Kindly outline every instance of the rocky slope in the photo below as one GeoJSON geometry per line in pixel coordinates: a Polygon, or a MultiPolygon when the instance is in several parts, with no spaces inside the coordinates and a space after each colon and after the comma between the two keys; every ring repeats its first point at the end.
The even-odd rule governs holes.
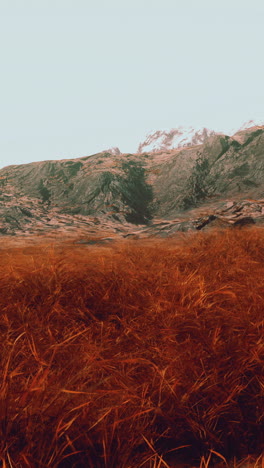
{"type": "Polygon", "coordinates": [[[176,149],[132,154],[122,154],[118,151],[106,151],[90,156],[75,159],[55,161],[46,161],[20,165],[8,166],[0,170],[0,232],[2,236],[20,234],[24,236],[55,232],[62,236],[73,235],[80,232],[88,234],[104,233],[108,237],[113,235],[130,236],[171,235],[177,231],[208,229],[212,226],[225,226],[261,223],[264,218],[264,126],[256,126],[237,133],[231,137],[217,134],[209,135],[204,143],[176,149]]]}

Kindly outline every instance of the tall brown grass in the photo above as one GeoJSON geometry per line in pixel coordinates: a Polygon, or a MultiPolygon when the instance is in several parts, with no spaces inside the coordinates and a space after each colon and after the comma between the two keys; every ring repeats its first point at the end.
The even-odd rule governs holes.
{"type": "Polygon", "coordinates": [[[239,461],[251,457],[249,466],[260,466],[263,442],[264,381],[263,377],[264,247],[264,229],[251,228],[184,236],[180,239],[137,241],[117,244],[112,248],[79,246],[67,244],[2,249],[0,263],[0,331],[1,335],[0,430],[0,467],[29,467],[154,468],[192,466],[240,466],[239,461]]]}

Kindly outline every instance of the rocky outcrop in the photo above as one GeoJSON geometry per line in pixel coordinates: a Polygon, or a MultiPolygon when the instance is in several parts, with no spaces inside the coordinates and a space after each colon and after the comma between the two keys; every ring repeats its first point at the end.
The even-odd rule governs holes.
{"type": "Polygon", "coordinates": [[[255,127],[238,132],[232,137],[214,134],[205,139],[203,144],[159,152],[136,154],[122,154],[116,149],[77,159],[54,161],[46,161],[20,165],[9,166],[0,170],[0,234],[5,235],[44,233],[55,230],[64,234],[82,229],[92,232],[102,230],[108,233],[117,233],[122,236],[173,235],[177,231],[202,230],[213,227],[238,226],[262,223],[264,215],[264,127],[255,127]]]}
{"type": "Polygon", "coordinates": [[[172,235],[176,232],[184,232],[198,230],[205,230],[211,228],[236,228],[246,226],[264,224],[264,199],[258,201],[245,199],[240,201],[220,201],[214,206],[212,203],[208,205],[204,205],[198,209],[192,210],[178,218],[171,220],[155,220],[150,227],[147,228],[143,231],[149,235],[166,237],[172,235]]]}

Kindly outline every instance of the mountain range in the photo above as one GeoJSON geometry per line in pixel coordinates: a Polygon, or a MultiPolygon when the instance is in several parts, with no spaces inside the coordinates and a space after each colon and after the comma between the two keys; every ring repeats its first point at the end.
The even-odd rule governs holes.
{"type": "Polygon", "coordinates": [[[212,227],[239,226],[246,224],[261,224],[264,220],[264,126],[259,125],[239,131],[232,136],[216,133],[212,131],[191,132],[188,139],[179,132],[154,134],[140,145],[137,154],[122,153],[116,148],[88,156],[72,159],[54,160],[7,166],[0,170],[0,233],[3,237],[12,235],[22,237],[41,235],[76,236],[91,238],[100,235],[106,242],[116,237],[134,237],[167,236],[174,235],[177,231],[202,230],[212,227]],[[172,141],[177,141],[177,148],[171,148],[172,141]],[[145,151],[153,143],[151,151],[145,151]]]}

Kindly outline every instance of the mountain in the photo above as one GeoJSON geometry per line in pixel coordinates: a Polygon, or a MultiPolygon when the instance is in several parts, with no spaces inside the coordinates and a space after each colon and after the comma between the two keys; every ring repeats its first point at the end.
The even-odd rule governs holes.
{"type": "Polygon", "coordinates": [[[81,234],[96,235],[100,232],[109,237],[113,235],[130,236],[170,235],[177,231],[185,231],[191,229],[206,229],[210,226],[239,225],[245,223],[261,223],[264,217],[264,126],[256,126],[240,131],[231,136],[207,132],[203,133],[203,144],[194,138],[191,145],[171,149],[122,155],[117,147],[94,155],[74,159],[38,162],[26,164],[8,166],[0,170],[0,234],[5,235],[21,235],[25,236],[55,232],[62,236],[81,234]]]}
{"type": "Polygon", "coordinates": [[[216,132],[209,130],[205,128],[198,130],[191,127],[180,127],[165,131],[161,131],[159,130],[149,134],[143,142],[139,144],[138,151],[140,153],[144,151],[151,152],[155,152],[159,151],[191,146],[199,144],[203,144],[210,136],[216,135],[216,132]]]}

